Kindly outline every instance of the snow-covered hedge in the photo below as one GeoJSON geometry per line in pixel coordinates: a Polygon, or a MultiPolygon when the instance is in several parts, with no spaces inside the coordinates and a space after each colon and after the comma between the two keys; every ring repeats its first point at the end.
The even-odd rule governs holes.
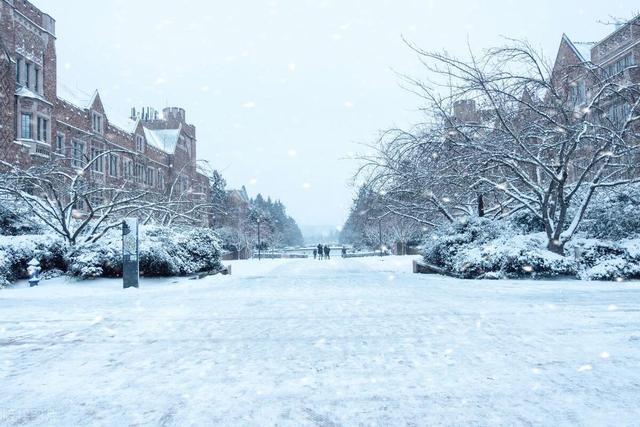
{"type": "MultiPolygon", "coordinates": [[[[43,275],[65,273],[82,278],[109,277],[120,277],[122,273],[122,252],[121,234],[119,230],[115,230],[94,244],[82,245],[71,248],[65,245],[62,239],[49,235],[0,236],[0,287],[6,286],[12,281],[28,278],[28,263],[32,258],[40,259],[43,275]]],[[[179,276],[205,271],[217,271],[221,269],[220,256],[221,249],[218,237],[212,230],[205,228],[174,228],[147,226],[140,229],[140,271],[143,276],[179,276]]]]}
{"type": "Polygon", "coordinates": [[[544,232],[523,233],[527,230],[535,230],[536,226],[531,229],[525,215],[515,219],[498,221],[481,218],[474,218],[463,220],[437,230],[425,244],[424,259],[426,263],[434,265],[451,274],[469,278],[510,278],[521,277],[542,278],[558,276],[570,276],[585,280],[621,280],[640,279],[640,239],[627,239],[616,242],[599,239],[576,238],[565,247],[565,256],[554,254],[546,249],[547,238],[544,232]]]}
{"type": "MultiPolygon", "coordinates": [[[[184,229],[153,226],[148,226],[140,228],[140,274],[148,277],[159,276],[180,276],[205,271],[216,271],[221,268],[220,259],[221,248],[218,237],[212,230],[205,228],[188,228],[184,229]]],[[[114,231],[96,243],[79,247],[68,254],[69,273],[83,278],[102,277],[118,277],[122,276],[121,237],[119,231],[114,231]]]]}
{"type": "Polygon", "coordinates": [[[619,280],[640,279],[640,240],[636,239],[618,242],[604,241],[596,239],[579,239],[572,243],[569,248],[575,252],[577,256],[579,266],[578,277],[585,280],[619,280]]]}
{"type": "Polygon", "coordinates": [[[54,236],[44,235],[22,235],[20,236],[0,236],[0,286],[5,286],[11,281],[28,278],[28,274],[27,270],[29,261],[34,258],[40,260],[43,270],[53,270],[64,269],[65,265],[64,255],[65,251],[65,247],[62,240],[54,236]]]}
{"type": "Polygon", "coordinates": [[[468,278],[536,277],[546,277],[575,275],[577,270],[574,260],[546,251],[546,236],[542,233],[523,235],[518,233],[521,224],[517,226],[507,221],[495,221],[483,218],[472,218],[467,220],[462,220],[441,229],[425,245],[425,262],[435,265],[453,274],[468,278]]]}

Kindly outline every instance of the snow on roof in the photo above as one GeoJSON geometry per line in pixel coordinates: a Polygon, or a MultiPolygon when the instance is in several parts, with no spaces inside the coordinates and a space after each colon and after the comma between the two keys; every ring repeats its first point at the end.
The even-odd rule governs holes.
{"type": "Polygon", "coordinates": [[[37,99],[41,101],[45,102],[50,105],[50,102],[40,95],[23,86],[21,86],[16,90],[15,95],[26,98],[37,99]]]}
{"type": "Polygon", "coordinates": [[[139,120],[133,120],[129,118],[123,118],[119,117],[115,114],[111,114],[107,112],[105,112],[107,116],[109,124],[118,128],[128,133],[134,133],[137,127],[139,120]]]}
{"type": "Polygon", "coordinates": [[[182,124],[176,129],[164,129],[152,130],[144,127],[145,136],[148,144],[150,144],[154,147],[168,154],[174,154],[182,128],[182,124]]]}
{"type": "Polygon", "coordinates": [[[89,94],[77,88],[73,89],[61,83],[58,83],[57,90],[58,98],[71,104],[79,108],[84,109],[88,109],[91,105],[96,95],[96,90],[93,94],[89,94]]]}
{"type": "Polygon", "coordinates": [[[594,43],[576,43],[572,42],[570,38],[565,34],[563,34],[563,38],[567,43],[573,50],[582,62],[591,62],[591,49],[594,43]]]}
{"type": "Polygon", "coordinates": [[[579,43],[577,42],[573,44],[574,48],[578,51],[580,55],[585,61],[586,62],[590,62],[591,60],[591,48],[593,47],[593,43],[585,43],[581,42],[579,43]]]}

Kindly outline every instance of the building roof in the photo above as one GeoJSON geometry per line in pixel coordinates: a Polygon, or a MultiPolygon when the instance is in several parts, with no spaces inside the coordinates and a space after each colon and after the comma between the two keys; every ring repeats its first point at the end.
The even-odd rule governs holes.
{"type": "Polygon", "coordinates": [[[105,112],[108,120],[109,124],[118,128],[127,133],[134,133],[137,127],[140,120],[133,120],[129,118],[121,118],[114,114],[110,114],[109,112],[105,112]]]}
{"type": "Polygon", "coordinates": [[[58,83],[57,88],[57,92],[58,98],[83,110],[90,108],[95,98],[97,91],[92,94],[87,93],[77,88],[73,89],[59,82],[58,83]]]}
{"type": "Polygon", "coordinates": [[[154,130],[144,127],[145,136],[148,144],[168,154],[174,154],[182,129],[182,124],[176,129],[160,129],[154,130]]]}

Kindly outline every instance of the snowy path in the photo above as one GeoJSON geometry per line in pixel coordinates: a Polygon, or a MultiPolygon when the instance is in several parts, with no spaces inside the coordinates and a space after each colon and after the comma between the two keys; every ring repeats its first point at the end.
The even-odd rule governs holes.
{"type": "Polygon", "coordinates": [[[640,284],[565,282],[471,282],[409,274],[411,258],[319,261],[308,260],[235,262],[233,277],[214,277],[199,281],[144,281],[141,290],[122,290],[118,281],[83,283],[48,282],[37,289],[20,288],[0,291],[0,425],[292,425],[596,425],[638,425],[640,413],[640,284]]]}

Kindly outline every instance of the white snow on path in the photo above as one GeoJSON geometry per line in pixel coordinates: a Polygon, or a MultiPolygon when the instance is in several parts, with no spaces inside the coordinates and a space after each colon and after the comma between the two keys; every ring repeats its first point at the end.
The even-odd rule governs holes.
{"type": "Polygon", "coordinates": [[[233,277],[216,276],[202,280],[144,280],[140,289],[122,290],[120,281],[70,282],[61,279],[43,283],[38,289],[21,287],[0,291],[0,425],[106,426],[299,425],[638,425],[640,410],[640,283],[590,283],[574,281],[467,281],[411,274],[411,258],[324,260],[273,260],[233,262],[233,277]]]}

